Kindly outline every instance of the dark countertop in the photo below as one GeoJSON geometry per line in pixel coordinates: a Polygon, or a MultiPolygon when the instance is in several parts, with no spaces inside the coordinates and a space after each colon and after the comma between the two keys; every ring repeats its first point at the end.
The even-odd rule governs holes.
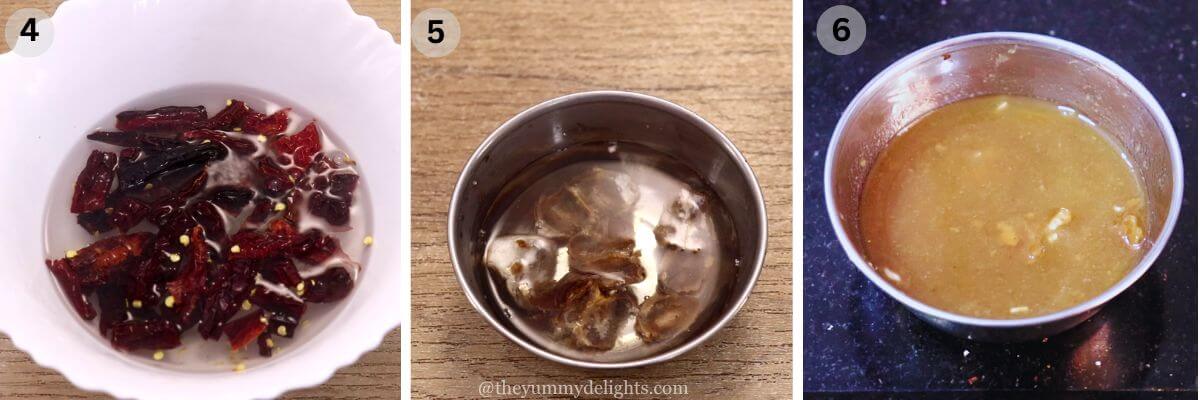
{"type": "Polygon", "coordinates": [[[895,391],[922,398],[940,391],[942,396],[970,396],[987,389],[1012,391],[1043,390],[1068,391],[1099,390],[1111,397],[1196,398],[1197,378],[1196,162],[1197,158],[1196,1],[932,1],[908,3],[898,1],[848,2],[867,19],[867,42],[855,53],[840,58],[823,51],[812,32],[822,11],[839,2],[806,1],[804,19],[804,240],[803,244],[804,348],[804,388],[809,397],[859,397],[865,394],[895,391]],[[1160,102],[1177,132],[1186,168],[1183,209],[1169,245],[1146,275],[1083,325],[1042,342],[1002,345],[977,343],[949,336],[923,323],[861,275],[843,252],[830,226],[824,202],[822,176],[828,142],[838,118],[853,96],[877,73],[906,54],[937,41],[964,34],[1000,30],[1035,32],[1070,40],[1107,56],[1139,79],[1160,102]]]}

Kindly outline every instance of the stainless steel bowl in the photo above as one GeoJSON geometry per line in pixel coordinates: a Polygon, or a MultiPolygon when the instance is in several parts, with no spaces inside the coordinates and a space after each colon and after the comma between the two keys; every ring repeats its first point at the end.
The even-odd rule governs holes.
{"type": "Polygon", "coordinates": [[[922,319],[954,335],[984,341],[1020,341],[1041,338],[1071,328],[1093,315],[1098,309],[1141,277],[1163,250],[1179,215],[1183,190],[1183,166],[1174,130],[1159,104],[1138,80],[1107,58],[1074,43],[1050,37],[1024,33],[998,32],[967,35],[939,42],[912,53],[883,70],[860,91],[840,117],[828,149],[824,179],[827,210],[840,243],[859,270],[875,284],[922,319]],[[1072,107],[1088,116],[1125,148],[1148,197],[1150,249],[1122,280],[1098,296],[1073,307],[1047,315],[1018,319],[987,319],[971,317],[940,310],[915,299],[892,285],[871,267],[863,255],[859,223],[859,201],[867,175],[874,161],[891,139],[914,120],[939,107],[960,100],[990,94],[1028,95],[1072,107]]]}
{"type": "Polygon", "coordinates": [[[450,205],[448,231],[451,257],[457,277],[470,303],[493,327],[510,340],[541,357],[568,365],[590,368],[621,368],[641,366],[669,360],[698,346],[728,324],[748,298],[764,261],[767,235],[765,207],[756,178],[741,154],[718,129],[690,111],[667,101],[641,94],[613,91],[597,91],[573,94],[546,101],[520,113],[502,125],[487,138],[468,161],[456,185],[450,205]],[[597,141],[633,142],[675,157],[703,177],[729,210],[739,243],[740,264],[726,301],[711,320],[690,338],[669,350],[637,359],[618,362],[597,362],[564,357],[539,346],[511,325],[489,294],[486,268],[481,262],[489,226],[485,226],[487,213],[506,183],[537,159],[572,145],[597,141]]]}

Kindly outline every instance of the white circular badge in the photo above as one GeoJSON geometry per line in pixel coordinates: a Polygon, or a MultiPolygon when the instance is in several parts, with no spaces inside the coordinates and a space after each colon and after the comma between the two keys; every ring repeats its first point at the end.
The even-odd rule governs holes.
{"type": "Polygon", "coordinates": [[[428,57],[442,57],[451,53],[458,45],[461,35],[460,25],[454,15],[449,10],[438,8],[432,8],[423,11],[414,18],[411,28],[411,35],[414,45],[419,52],[428,57]]]}
{"type": "Polygon", "coordinates": [[[5,40],[13,53],[27,57],[33,57],[44,53],[50,46],[54,38],[54,28],[49,15],[43,11],[33,8],[19,9],[8,18],[5,28],[5,40]]]}

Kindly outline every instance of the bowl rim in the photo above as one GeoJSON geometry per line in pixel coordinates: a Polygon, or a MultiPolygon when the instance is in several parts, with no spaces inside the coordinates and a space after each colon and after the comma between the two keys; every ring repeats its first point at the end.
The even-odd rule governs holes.
{"type": "Polygon", "coordinates": [[[1164,249],[1176,225],[1182,202],[1184,179],[1183,163],[1176,133],[1167,116],[1155,98],[1140,81],[1116,63],[1100,54],[1081,45],[1063,39],[1032,33],[999,31],[970,34],[954,37],[931,44],[913,52],[893,63],[880,72],[859,91],[840,116],[827,149],[824,170],[823,188],[828,216],[841,246],[858,270],[876,286],[911,310],[927,316],[957,324],[985,328],[1019,328],[1043,325],[1067,319],[1090,311],[1103,305],[1135,283],[1152,265],[1164,249]],[[939,309],[910,296],[883,278],[850,243],[850,239],[842,225],[838,223],[840,213],[832,193],[835,153],[850,119],[865,103],[869,95],[877,91],[887,79],[905,71],[932,56],[952,48],[956,49],[997,42],[1026,45],[1066,54],[1093,62],[1124,84],[1150,112],[1160,128],[1159,132],[1166,141],[1171,161],[1172,181],[1171,203],[1163,228],[1141,260],[1119,281],[1100,294],[1069,308],[1048,314],[1016,319],[995,319],[968,316],[939,309]]]}
{"type": "Polygon", "coordinates": [[[456,277],[469,303],[491,326],[512,342],[542,358],[570,366],[595,369],[615,369],[630,368],[654,364],[670,360],[699,346],[725,327],[738,313],[753,291],[765,263],[766,247],[768,237],[766,207],[757,178],[746,159],[721,130],[688,109],[663,99],[635,92],[612,90],[598,90],[572,93],[544,101],[524,110],[512,117],[487,136],[465,164],[455,186],[448,211],[448,248],[456,277]],[[760,237],[755,254],[757,261],[752,265],[743,264],[741,268],[752,267],[747,284],[730,294],[733,305],[717,316],[716,322],[701,332],[667,351],[627,361],[613,362],[600,362],[581,360],[554,353],[535,344],[512,331],[488,311],[485,299],[469,290],[467,272],[469,260],[461,260],[457,254],[458,241],[454,233],[460,229],[455,217],[470,185],[469,181],[482,159],[503,136],[510,134],[525,124],[548,112],[570,106],[596,102],[617,102],[638,105],[664,111],[690,123],[717,142],[724,152],[734,159],[745,181],[749,185],[760,237]]]}

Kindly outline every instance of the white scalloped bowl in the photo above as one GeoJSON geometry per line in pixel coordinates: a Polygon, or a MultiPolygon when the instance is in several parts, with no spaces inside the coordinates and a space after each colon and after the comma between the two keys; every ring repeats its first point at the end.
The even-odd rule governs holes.
{"type": "Polygon", "coordinates": [[[401,130],[402,50],[372,19],[355,14],[347,3],[333,0],[298,3],[284,0],[129,1],[73,0],[64,3],[53,15],[55,39],[47,52],[31,59],[7,53],[0,57],[0,128],[8,151],[0,181],[7,194],[0,197],[4,228],[0,230],[0,246],[7,262],[0,264],[0,330],[39,364],[57,370],[78,387],[123,398],[160,399],[242,399],[275,397],[288,390],[318,385],[374,347],[403,320],[401,284],[407,275],[408,251],[403,215],[408,197],[401,179],[408,174],[399,154],[408,143],[401,130]],[[370,249],[352,294],[309,325],[281,355],[253,363],[241,374],[229,368],[181,369],[114,350],[68,306],[43,262],[47,245],[61,238],[42,234],[51,207],[66,207],[49,202],[61,165],[81,165],[81,138],[124,106],[152,107],[166,101],[208,105],[211,113],[224,93],[291,106],[317,119],[335,141],[357,159],[366,189],[360,194],[370,210],[369,232],[380,243],[370,249]]]}

